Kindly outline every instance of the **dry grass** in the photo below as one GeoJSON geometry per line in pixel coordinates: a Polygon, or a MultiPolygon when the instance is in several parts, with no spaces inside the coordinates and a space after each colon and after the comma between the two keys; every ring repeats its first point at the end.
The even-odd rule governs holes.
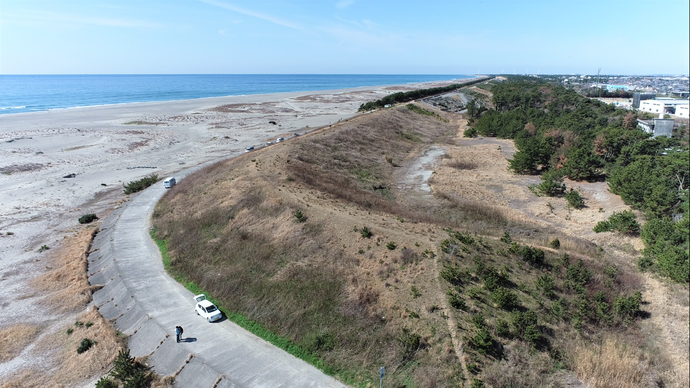
{"type": "Polygon", "coordinates": [[[27,345],[33,341],[39,330],[36,326],[21,324],[19,325],[11,326],[4,329],[0,330],[0,363],[8,361],[17,356],[27,345]]]}
{"type": "Polygon", "coordinates": [[[116,357],[118,352],[123,346],[123,340],[117,337],[111,324],[102,318],[95,308],[78,316],[78,321],[94,323],[89,328],[76,326],[72,323],[62,326],[58,332],[45,333],[36,344],[34,351],[37,356],[49,354],[57,354],[50,363],[44,364],[40,370],[26,370],[11,380],[1,384],[0,388],[61,387],[72,387],[84,381],[100,374],[105,375],[116,357]],[[96,341],[96,345],[82,354],[77,354],[76,350],[83,338],[88,338],[96,341]],[[73,328],[74,332],[70,335],[66,334],[67,328],[73,328]]]}
{"type": "Polygon", "coordinates": [[[106,374],[118,352],[124,345],[124,339],[117,336],[112,324],[103,319],[95,307],[79,314],[90,303],[93,289],[88,283],[87,272],[87,253],[94,235],[98,229],[91,224],[72,236],[66,237],[60,247],[54,250],[51,265],[54,269],[34,280],[33,285],[39,290],[48,295],[45,302],[47,308],[69,314],[84,323],[91,322],[90,327],[74,325],[74,321],[56,327],[40,328],[23,325],[11,327],[0,332],[0,361],[11,359],[30,343],[35,345],[27,357],[46,359],[39,369],[35,368],[25,369],[11,379],[2,383],[1,388],[30,387],[72,387],[100,374],[106,374]],[[83,338],[88,338],[96,341],[96,345],[82,354],[77,354],[76,350],[83,338]],[[72,335],[67,334],[67,329],[73,329],[72,335]]]}
{"type": "MultiPolygon", "coordinates": [[[[560,378],[553,375],[555,362],[548,357],[548,350],[567,353],[570,348],[559,345],[558,337],[574,335],[571,327],[577,295],[563,286],[567,270],[557,258],[567,251],[574,265],[581,257],[595,274],[585,293],[591,302],[596,292],[603,291],[610,303],[618,293],[630,294],[639,288],[639,279],[624,265],[613,281],[602,274],[609,261],[589,239],[553,227],[553,221],[531,213],[533,195],[522,180],[506,171],[504,156],[510,142],[481,139],[471,148],[462,141],[447,142],[448,133],[457,131],[457,119],[447,114],[448,124],[401,109],[390,109],[360,117],[233,160],[214,165],[185,179],[159,203],[153,215],[159,238],[167,238],[174,269],[217,298],[230,310],[239,312],[310,350],[361,385],[377,382],[376,365],[386,364],[393,384],[438,387],[464,385],[461,357],[465,356],[482,365],[479,376],[500,385],[501,381],[519,386],[556,386],[560,378]],[[474,330],[470,316],[482,311],[493,326],[497,318],[510,320],[510,314],[493,304],[476,267],[477,260],[510,274],[510,288],[519,296],[520,308],[537,311],[546,342],[541,351],[520,348],[520,342],[501,338],[507,361],[495,364],[496,359],[473,350],[458,355],[474,330]],[[434,167],[433,196],[398,188],[398,179],[426,147],[441,140],[457,167],[444,162],[434,167]],[[562,242],[559,250],[545,248],[547,264],[541,267],[529,265],[513,254],[506,253],[510,245],[497,241],[507,229],[518,242],[543,247],[556,236],[562,242]],[[448,305],[449,282],[440,281],[439,270],[445,264],[461,269],[464,284],[454,288],[467,303],[468,311],[455,310],[448,305]],[[473,233],[479,242],[449,255],[439,250],[439,244],[449,236],[441,230],[448,226],[473,233]],[[413,352],[411,364],[402,354],[401,335],[403,328],[420,335],[420,348],[413,352]],[[548,272],[557,279],[556,299],[544,298],[535,287],[537,277],[548,272]],[[561,297],[569,302],[565,316],[553,319],[548,312],[561,297]],[[319,348],[318,340],[335,334],[334,348],[319,348]],[[296,222],[293,212],[299,209],[308,217],[305,223],[296,222]],[[357,230],[366,225],[374,235],[364,239],[357,230]],[[478,289],[479,299],[467,297],[470,288],[478,289]],[[385,248],[389,241],[397,245],[395,252],[385,248]]],[[[633,332],[618,319],[607,326],[591,315],[582,329],[586,339],[598,332],[633,332]]]]}
{"type": "Polygon", "coordinates": [[[98,231],[97,225],[91,225],[83,229],[75,235],[65,238],[59,248],[55,250],[54,259],[51,265],[55,268],[33,280],[34,287],[49,294],[47,301],[51,308],[64,312],[73,312],[83,308],[90,302],[94,288],[89,284],[87,274],[87,254],[93,237],[98,231]]]}
{"type": "Polygon", "coordinates": [[[597,388],[617,388],[658,386],[655,378],[648,375],[654,368],[649,357],[643,353],[640,349],[629,344],[614,336],[607,336],[601,344],[579,343],[573,349],[570,357],[573,370],[580,379],[597,388]]]}

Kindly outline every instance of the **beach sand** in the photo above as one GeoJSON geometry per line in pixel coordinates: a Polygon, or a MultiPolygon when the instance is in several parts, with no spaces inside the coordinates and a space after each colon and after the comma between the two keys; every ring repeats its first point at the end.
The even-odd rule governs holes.
{"type": "MultiPolygon", "coordinates": [[[[94,213],[102,218],[128,198],[122,192],[122,184],[153,173],[163,178],[183,169],[212,160],[239,155],[249,146],[259,148],[279,137],[290,137],[355,116],[360,105],[394,92],[447,85],[459,81],[447,81],[394,86],[366,87],[336,90],[209,98],[177,101],[123,104],[5,115],[0,115],[0,307],[0,331],[22,323],[38,328],[37,341],[85,311],[68,311],[48,302],[51,294],[35,289],[33,280],[52,269],[55,259],[52,255],[66,239],[84,228],[77,221],[82,214],[94,213]],[[39,252],[44,245],[50,248],[39,252]]],[[[0,386],[28,368],[55,369],[60,367],[50,353],[40,358],[30,341],[17,356],[6,362],[0,362],[0,386]]],[[[88,383],[82,379],[76,385],[88,383]]]]}

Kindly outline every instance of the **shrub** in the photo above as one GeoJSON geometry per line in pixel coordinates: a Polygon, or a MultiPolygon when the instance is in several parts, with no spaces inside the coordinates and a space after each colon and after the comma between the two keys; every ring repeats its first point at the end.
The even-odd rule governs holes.
{"type": "Polygon", "coordinates": [[[584,293],[585,287],[592,277],[592,272],[585,266],[583,261],[580,259],[576,265],[568,265],[566,273],[566,277],[567,279],[565,283],[566,287],[574,289],[577,293],[584,293]]]}
{"type": "Polygon", "coordinates": [[[554,249],[559,249],[561,244],[560,245],[560,241],[558,238],[554,238],[549,244],[550,247],[554,249]]]}
{"type": "Polygon", "coordinates": [[[475,349],[481,354],[486,354],[490,352],[494,345],[493,339],[491,335],[486,327],[482,327],[469,341],[470,346],[475,349]]]}
{"type": "Polygon", "coordinates": [[[68,328],[70,329],[67,329],[66,333],[67,335],[71,335],[72,334],[74,330],[73,328],[68,328]]]}
{"type": "Polygon", "coordinates": [[[298,223],[302,223],[306,221],[307,219],[307,217],[298,209],[293,212],[293,215],[298,223]]]}
{"type": "Polygon", "coordinates": [[[497,289],[491,293],[491,298],[499,307],[509,311],[516,307],[518,302],[518,299],[516,294],[502,287],[497,289]]]}
{"type": "Polygon", "coordinates": [[[453,308],[465,311],[467,308],[466,304],[464,300],[460,295],[456,293],[452,293],[450,296],[449,301],[450,304],[453,308]]]}
{"type": "Polygon", "coordinates": [[[489,290],[492,291],[504,286],[507,284],[507,279],[505,274],[501,273],[492,266],[488,266],[484,271],[484,275],[483,275],[485,287],[489,290]]]}
{"type": "Polygon", "coordinates": [[[536,265],[542,265],[544,262],[545,256],[544,252],[540,249],[527,246],[521,246],[514,242],[509,250],[512,253],[519,254],[523,260],[531,264],[536,265]]]}
{"type": "Polygon", "coordinates": [[[509,327],[508,322],[503,319],[499,319],[496,321],[495,330],[497,335],[501,337],[508,338],[510,337],[510,331],[509,327]]]}
{"type": "Polygon", "coordinates": [[[417,298],[422,295],[421,294],[419,290],[418,290],[416,286],[412,285],[414,286],[411,286],[411,293],[412,297],[416,299],[417,298]]]}
{"type": "Polygon", "coordinates": [[[80,327],[84,326],[84,323],[80,321],[76,321],[75,324],[75,326],[80,327]]]}
{"type": "Polygon", "coordinates": [[[598,233],[610,231],[612,230],[611,225],[609,221],[601,221],[597,223],[593,229],[594,233],[598,233]]]}
{"type": "Polygon", "coordinates": [[[39,254],[40,253],[42,252],[51,249],[46,245],[42,245],[38,250],[39,254]]]}
{"type": "Polygon", "coordinates": [[[360,235],[364,238],[369,238],[374,234],[365,226],[364,225],[360,231],[360,235]]]}
{"type": "Polygon", "coordinates": [[[403,328],[401,335],[398,338],[398,342],[401,348],[402,358],[405,362],[406,361],[412,358],[417,350],[420,348],[421,342],[421,336],[415,333],[411,333],[408,328],[403,328]]]}
{"type": "Polygon", "coordinates": [[[534,325],[535,329],[538,322],[538,318],[537,313],[531,310],[524,311],[526,312],[514,311],[511,313],[511,317],[515,335],[519,337],[524,339],[527,328],[534,325]]]}
{"type": "Polygon", "coordinates": [[[472,322],[475,326],[475,327],[479,329],[487,327],[485,319],[482,313],[477,313],[472,316],[472,322]]]}
{"type": "Polygon", "coordinates": [[[540,340],[541,339],[541,335],[539,331],[536,326],[537,325],[530,325],[526,327],[524,332],[523,339],[532,344],[532,345],[536,345],[540,340]]]}
{"type": "Polygon", "coordinates": [[[386,244],[386,248],[390,250],[394,250],[398,247],[397,246],[395,243],[391,241],[386,244]]]}
{"type": "Polygon", "coordinates": [[[580,209],[580,208],[584,207],[585,203],[583,198],[581,196],[578,191],[571,189],[570,190],[565,196],[566,199],[569,205],[570,206],[576,209],[580,209]]]}
{"type": "Polygon", "coordinates": [[[87,224],[99,219],[95,214],[88,214],[81,216],[78,220],[79,223],[82,224],[87,224]]]}
{"type": "Polygon", "coordinates": [[[608,231],[616,231],[625,234],[633,235],[638,233],[640,230],[640,226],[636,219],[635,214],[630,211],[624,211],[622,212],[614,212],[607,221],[601,221],[595,225],[594,230],[597,233],[608,231]]]}
{"type": "Polygon", "coordinates": [[[455,286],[461,285],[462,281],[462,273],[459,268],[456,267],[444,266],[443,270],[440,271],[440,276],[451,284],[455,286]]]}
{"type": "Polygon", "coordinates": [[[549,298],[554,297],[555,279],[547,274],[543,275],[539,276],[535,282],[535,285],[537,289],[542,291],[543,294],[549,298]]]}
{"type": "Polygon", "coordinates": [[[95,387],[96,388],[118,388],[118,384],[107,377],[103,377],[97,381],[95,387]]]}
{"type": "Polygon", "coordinates": [[[504,235],[501,237],[500,241],[504,242],[505,243],[510,244],[512,241],[512,239],[508,231],[505,231],[504,235]]]}
{"type": "Polygon", "coordinates": [[[77,349],[77,354],[81,354],[87,351],[93,346],[97,343],[97,342],[87,338],[84,338],[80,343],[79,347],[77,349]]]}
{"type": "Polygon", "coordinates": [[[94,325],[94,323],[89,321],[89,323],[88,321],[85,325],[86,328],[88,328],[94,325]]]}
{"type": "Polygon", "coordinates": [[[552,169],[544,173],[541,177],[542,182],[538,185],[536,187],[537,192],[542,195],[551,196],[555,196],[560,195],[564,193],[566,188],[565,184],[563,182],[563,177],[561,173],[556,169],[552,169]]]}
{"type": "Polygon", "coordinates": [[[126,184],[123,184],[124,188],[124,193],[129,194],[141,191],[145,189],[159,181],[160,179],[157,174],[151,174],[136,181],[132,181],[126,184]]]}
{"type": "Polygon", "coordinates": [[[634,294],[634,295],[627,297],[624,296],[615,298],[613,306],[614,307],[614,311],[619,317],[624,318],[628,321],[630,321],[638,315],[640,311],[640,305],[642,298],[639,291],[634,294]]]}

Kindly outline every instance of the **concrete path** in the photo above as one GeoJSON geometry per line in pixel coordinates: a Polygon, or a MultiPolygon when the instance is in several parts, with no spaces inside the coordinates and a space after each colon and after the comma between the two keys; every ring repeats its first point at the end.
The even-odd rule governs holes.
{"type": "MultiPolygon", "coordinates": [[[[175,375],[177,387],[223,388],[229,387],[344,387],[344,385],[303,361],[281,350],[225,319],[212,324],[195,314],[192,294],[165,273],[159,250],[149,235],[150,217],[155,205],[165,192],[162,181],[135,196],[105,219],[94,241],[89,259],[89,280],[92,285],[105,285],[92,296],[103,317],[113,320],[117,329],[130,336],[129,345],[132,357],[149,356],[148,363],[156,373],[164,376],[175,375]],[[178,324],[184,328],[184,343],[175,343],[175,328],[178,324]]],[[[180,179],[199,168],[194,168],[174,175],[180,179]]]]}

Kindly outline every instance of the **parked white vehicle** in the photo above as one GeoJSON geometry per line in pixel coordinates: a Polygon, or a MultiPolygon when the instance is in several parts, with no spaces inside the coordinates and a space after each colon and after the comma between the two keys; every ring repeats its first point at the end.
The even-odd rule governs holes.
{"type": "Polygon", "coordinates": [[[280,137],[276,139],[276,143],[278,143],[284,141],[284,138],[282,137],[280,137]]]}
{"type": "Polygon", "coordinates": [[[220,310],[211,302],[207,300],[205,294],[199,294],[194,297],[196,304],[195,310],[197,315],[204,317],[209,323],[222,319],[222,314],[220,310]]]}
{"type": "Polygon", "coordinates": [[[172,177],[168,177],[164,182],[164,187],[167,188],[172,188],[176,183],[176,178],[172,177]]]}

